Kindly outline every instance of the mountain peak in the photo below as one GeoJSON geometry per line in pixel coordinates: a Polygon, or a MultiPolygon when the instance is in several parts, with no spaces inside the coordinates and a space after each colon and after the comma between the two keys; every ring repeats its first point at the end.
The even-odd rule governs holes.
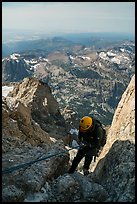
{"type": "Polygon", "coordinates": [[[17,84],[12,91],[9,96],[15,98],[15,99],[20,101],[26,106],[30,107],[31,109],[32,118],[39,124],[40,124],[41,128],[47,132],[52,132],[53,136],[54,134],[59,137],[59,133],[60,131],[60,135],[65,135],[66,130],[65,127],[65,121],[63,117],[60,112],[58,103],[54,97],[53,96],[50,87],[45,83],[38,79],[34,77],[28,77],[23,79],[23,81],[17,84]],[[53,128],[54,125],[54,130],[53,128]]]}

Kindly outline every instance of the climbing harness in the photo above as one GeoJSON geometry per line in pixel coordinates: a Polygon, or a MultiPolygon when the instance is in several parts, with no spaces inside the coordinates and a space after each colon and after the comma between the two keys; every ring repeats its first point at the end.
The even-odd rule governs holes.
{"type": "Polygon", "coordinates": [[[40,161],[48,159],[54,156],[60,155],[61,154],[66,153],[71,150],[74,149],[78,148],[81,146],[79,145],[80,146],[76,146],[67,150],[60,152],[52,155],[46,156],[48,157],[38,158],[35,160],[28,162],[18,165],[13,166],[13,167],[2,170],[2,174],[5,174],[12,173],[12,172],[22,168],[30,167],[29,166],[40,161]]]}

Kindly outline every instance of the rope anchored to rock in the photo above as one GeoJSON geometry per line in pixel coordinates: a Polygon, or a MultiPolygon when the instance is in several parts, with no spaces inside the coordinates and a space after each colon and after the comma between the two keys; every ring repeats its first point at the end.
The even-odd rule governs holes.
{"type": "Polygon", "coordinates": [[[79,146],[81,145],[77,146],[76,146],[67,150],[60,152],[52,155],[46,156],[48,157],[38,158],[35,160],[21,164],[14,166],[10,168],[5,168],[7,169],[2,170],[2,174],[7,174],[12,173],[12,172],[22,168],[24,168],[28,167],[33,164],[41,161],[44,160],[51,158],[51,157],[66,153],[71,150],[74,149],[81,147],[79,146]]]}

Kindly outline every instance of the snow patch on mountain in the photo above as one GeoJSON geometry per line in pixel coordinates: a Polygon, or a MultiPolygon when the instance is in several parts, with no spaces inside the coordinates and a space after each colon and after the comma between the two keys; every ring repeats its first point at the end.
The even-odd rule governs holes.
{"type": "Polygon", "coordinates": [[[2,86],[2,96],[6,97],[7,96],[9,92],[13,90],[14,86],[2,86]]]}

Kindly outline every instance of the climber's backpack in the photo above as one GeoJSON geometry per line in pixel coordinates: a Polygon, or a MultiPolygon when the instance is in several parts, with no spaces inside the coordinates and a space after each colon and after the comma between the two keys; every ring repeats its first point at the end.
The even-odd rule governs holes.
{"type": "Polygon", "coordinates": [[[103,127],[100,121],[96,119],[96,123],[99,125],[100,129],[99,133],[100,139],[100,144],[102,148],[106,143],[107,135],[106,136],[106,131],[103,127]]]}

